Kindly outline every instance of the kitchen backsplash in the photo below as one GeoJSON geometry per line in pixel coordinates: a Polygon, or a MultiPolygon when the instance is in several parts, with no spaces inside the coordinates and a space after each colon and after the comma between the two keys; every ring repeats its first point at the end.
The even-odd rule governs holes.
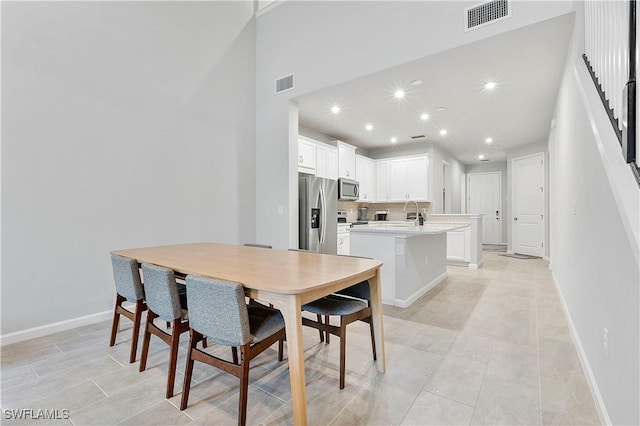
{"type": "MultiPolygon", "coordinates": [[[[379,210],[389,210],[388,220],[393,221],[402,221],[406,220],[406,214],[403,210],[405,204],[404,202],[396,203],[360,203],[354,202],[338,201],[337,205],[337,209],[347,211],[347,222],[356,222],[357,220],[359,207],[368,207],[368,220],[374,220],[375,213],[379,210]]],[[[419,211],[420,213],[424,207],[427,213],[426,218],[428,221],[431,214],[431,202],[418,202],[419,211]]],[[[407,212],[415,212],[415,205],[414,201],[407,204],[407,212]]]]}

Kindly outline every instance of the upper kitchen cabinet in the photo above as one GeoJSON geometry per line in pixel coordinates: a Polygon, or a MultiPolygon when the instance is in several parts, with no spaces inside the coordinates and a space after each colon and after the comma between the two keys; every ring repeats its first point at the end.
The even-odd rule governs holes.
{"type": "Polygon", "coordinates": [[[364,202],[374,202],[376,199],[376,166],[373,160],[359,155],[355,155],[356,169],[355,179],[359,182],[359,201],[364,202]]]}
{"type": "Polygon", "coordinates": [[[421,156],[407,159],[407,199],[412,200],[420,200],[429,201],[429,192],[428,171],[429,161],[427,156],[421,156]]]}
{"type": "Polygon", "coordinates": [[[337,142],[338,152],[338,172],[339,178],[345,178],[355,180],[356,162],[356,147],[353,146],[340,141],[337,142]]]}
{"type": "Polygon", "coordinates": [[[389,176],[390,160],[377,160],[375,166],[376,164],[376,201],[381,202],[386,202],[391,201],[390,188],[389,176]]]}
{"type": "Polygon", "coordinates": [[[298,142],[298,171],[302,173],[316,174],[316,143],[313,142],[299,135],[298,142]]]}
{"type": "Polygon", "coordinates": [[[316,144],[316,176],[329,179],[336,180],[338,179],[338,151],[336,147],[319,143],[316,144]]]}
{"type": "MultiPolygon", "coordinates": [[[[427,156],[418,156],[405,158],[388,160],[388,165],[386,168],[386,176],[378,176],[378,182],[386,180],[388,182],[387,187],[387,193],[388,201],[399,202],[410,200],[421,201],[429,201],[428,182],[428,166],[429,162],[427,156]]],[[[378,167],[378,173],[385,173],[385,167],[378,167]]],[[[384,198],[377,201],[387,201],[384,198]]],[[[378,195],[383,195],[380,190],[378,195]]]]}

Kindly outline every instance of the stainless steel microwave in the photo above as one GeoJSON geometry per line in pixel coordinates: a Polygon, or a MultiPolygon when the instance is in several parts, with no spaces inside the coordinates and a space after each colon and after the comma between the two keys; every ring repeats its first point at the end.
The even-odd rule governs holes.
{"type": "Polygon", "coordinates": [[[340,201],[355,201],[359,199],[359,182],[353,180],[340,178],[338,181],[338,197],[340,201]]]}

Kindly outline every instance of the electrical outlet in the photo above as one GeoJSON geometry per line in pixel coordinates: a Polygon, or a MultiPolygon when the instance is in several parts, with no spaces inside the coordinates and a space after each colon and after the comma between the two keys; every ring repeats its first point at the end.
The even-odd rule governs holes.
{"type": "Polygon", "coordinates": [[[428,256],[425,256],[425,264],[428,264],[429,262],[428,256]]]}
{"type": "Polygon", "coordinates": [[[396,247],[396,255],[401,256],[405,255],[404,254],[404,246],[401,244],[397,244],[396,247]]]}
{"type": "Polygon", "coordinates": [[[605,327],[604,326],[603,333],[603,349],[606,357],[608,358],[609,356],[609,332],[607,328],[605,327]]]}
{"type": "Polygon", "coordinates": [[[571,213],[572,215],[576,215],[576,209],[577,211],[576,203],[577,205],[576,200],[572,200],[571,213]]]}
{"type": "Polygon", "coordinates": [[[278,212],[278,214],[283,214],[284,212],[284,207],[283,205],[279,205],[277,206],[278,212]]]}

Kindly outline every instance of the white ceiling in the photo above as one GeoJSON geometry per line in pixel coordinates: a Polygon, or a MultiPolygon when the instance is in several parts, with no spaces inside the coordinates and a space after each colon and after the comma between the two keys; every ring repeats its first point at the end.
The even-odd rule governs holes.
{"type": "Polygon", "coordinates": [[[392,137],[397,137],[396,147],[436,142],[465,164],[479,163],[478,155],[483,154],[492,161],[504,161],[508,149],[547,138],[564,65],[573,22],[573,15],[565,15],[369,75],[297,98],[300,124],[365,149],[388,148],[392,137]],[[495,80],[499,85],[492,91],[484,89],[484,82],[495,80]],[[393,94],[396,89],[405,89],[405,99],[396,99],[393,94]],[[341,112],[334,115],[330,110],[333,105],[340,105],[341,112]],[[409,136],[423,134],[427,137],[414,142],[409,136]],[[421,121],[419,115],[425,112],[431,117],[426,121],[421,121]],[[486,137],[494,138],[492,146],[485,143],[486,137]],[[375,128],[370,132],[364,128],[370,122],[375,128]],[[420,79],[423,85],[413,86],[411,82],[420,79]],[[441,137],[439,131],[444,128],[449,133],[441,137]],[[445,111],[437,112],[437,107],[444,107],[445,111]]]}

